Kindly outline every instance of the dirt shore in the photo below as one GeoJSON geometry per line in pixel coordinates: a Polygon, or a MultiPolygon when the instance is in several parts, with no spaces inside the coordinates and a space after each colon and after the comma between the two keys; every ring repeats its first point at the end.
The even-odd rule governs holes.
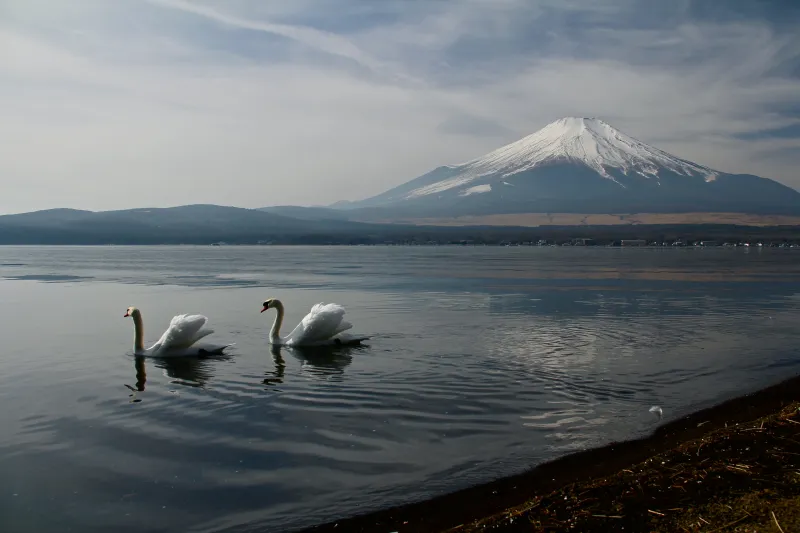
{"type": "Polygon", "coordinates": [[[760,531],[800,531],[800,402],[796,402],[767,417],[722,428],[604,478],[574,483],[542,496],[535,496],[523,505],[483,519],[449,529],[447,533],[487,531],[517,532],[606,531],[688,532],[721,531],[755,532],[760,531]]]}
{"type": "Polygon", "coordinates": [[[463,533],[481,531],[527,532],[596,531],[713,532],[800,532],[800,375],[757,392],[728,401],[661,426],[650,437],[617,443],[569,455],[543,464],[527,472],[424,501],[331,522],[304,530],[309,533],[434,532],[463,533]]]}

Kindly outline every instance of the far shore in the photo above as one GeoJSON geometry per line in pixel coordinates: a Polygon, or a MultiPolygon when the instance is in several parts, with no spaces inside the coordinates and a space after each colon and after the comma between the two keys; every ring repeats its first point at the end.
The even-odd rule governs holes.
{"type": "Polygon", "coordinates": [[[558,226],[618,226],[641,225],[689,225],[722,224],[756,227],[785,226],[800,226],[800,215],[770,215],[747,213],[703,212],[667,213],[644,213],[611,213],[607,214],[587,213],[516,213],[434,218],[401,218],[379,221],[386,222],[441,226],[508,226],[535,227],[558,226]]]}
{"type": "Polygon", "coordinates": [[[660,426],[649,437],[610,444],[560,457],[523,473],[426,500],[306,528],[301,533],[385,533],[389,532],[448,533],[539,531],[746,531],[800,531],[800,375],[774,385],[724,402],[660,426]]]}

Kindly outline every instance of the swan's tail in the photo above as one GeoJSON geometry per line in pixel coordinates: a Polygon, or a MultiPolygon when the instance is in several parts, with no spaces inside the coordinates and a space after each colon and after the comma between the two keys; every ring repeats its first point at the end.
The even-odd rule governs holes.
{"type": "Polygon", "coordinates": [[[344,334],[337,336],[334,340],[334,344],[347,345],[358,345],[362,343],[362,341],[368,340],[372,337],[366,336],[357,336],[351,335],[344,334]]]}
{"type": "Polygon", "coordinates": [[[235,345],[237,343],[231,343],[226,345],[216,346],[205,346],[200,348],[199,352],[203,354],[215,355],[219,355],[223,354],[225,349],[235,345]]]}

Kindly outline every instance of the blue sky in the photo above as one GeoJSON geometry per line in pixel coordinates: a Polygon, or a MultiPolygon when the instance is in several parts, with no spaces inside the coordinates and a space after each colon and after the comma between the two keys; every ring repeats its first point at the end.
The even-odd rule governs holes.
{"type": "Polygon", "coordinates": [[[800,187],[800,2],[739,0],[655,1],[612,0],[150,0],[5,0],[0,6],[0,140],[1,213],[61,206],[94,209],[212,203],[250,207],[279,204],[324,204],[374,195],[444,164],[460,163],[526,135],[563,116],[597,116],[631,135],[677,155],[722,171],[752,173],[800,187]]]}

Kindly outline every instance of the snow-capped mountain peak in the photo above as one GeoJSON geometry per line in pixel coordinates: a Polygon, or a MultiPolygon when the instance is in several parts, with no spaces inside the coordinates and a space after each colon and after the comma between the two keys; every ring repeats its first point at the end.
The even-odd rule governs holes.
{"type": "Polygon", "coordinates": [[[632,170],[652,174],[659,165],[679,174],[709,176],[717,173],[713,170],[678,158],[668,153],[650,146],[616,129],[602,120],[595,118],[566,117],[552,122],[537,132],[465,164],[473,168],[504,169],[520,171],[549,160],[566,159],[585,164],[606,175],[604,167],[617,168],[625,171],[632,170]]]}
{"type": "Polygon", "coordinates": [[[348,205],[347,209],[368,211],[382,220],[394,216],[406,220],[502,214],[543,213],[605,214],[626,213],[764,213],[777,214],[800,213],[800,192],[773,180],[753,175],[722,172],[680,158],[635,139],[597,118],[564,117],[551,123],[534,133],[482,156],[457,165],[441,166],[382,193],[348,205]]]}
{"type": "Polygon", "coordinates": [[[646,144],[616,129],[598,118],[566,117],[554,121],[532,134],[480,157],[458,165],[448,166],[458,174],[441,182],[428,185],[409,192],[406,197],[418,197],[466,185],[475,180],[487,176],[494,176],[501,179],[532,169],[537,166],[560,161],[581,164],[589,167],[605,178],[617,181],[607,170],[615,169],[626,175],[637,174],[645,178],[658,177],[659,171],[664,170],[680,175],[703,177],[707,181],[713,181],[719,173],[712,169],[684,160],[646,144]]]}

